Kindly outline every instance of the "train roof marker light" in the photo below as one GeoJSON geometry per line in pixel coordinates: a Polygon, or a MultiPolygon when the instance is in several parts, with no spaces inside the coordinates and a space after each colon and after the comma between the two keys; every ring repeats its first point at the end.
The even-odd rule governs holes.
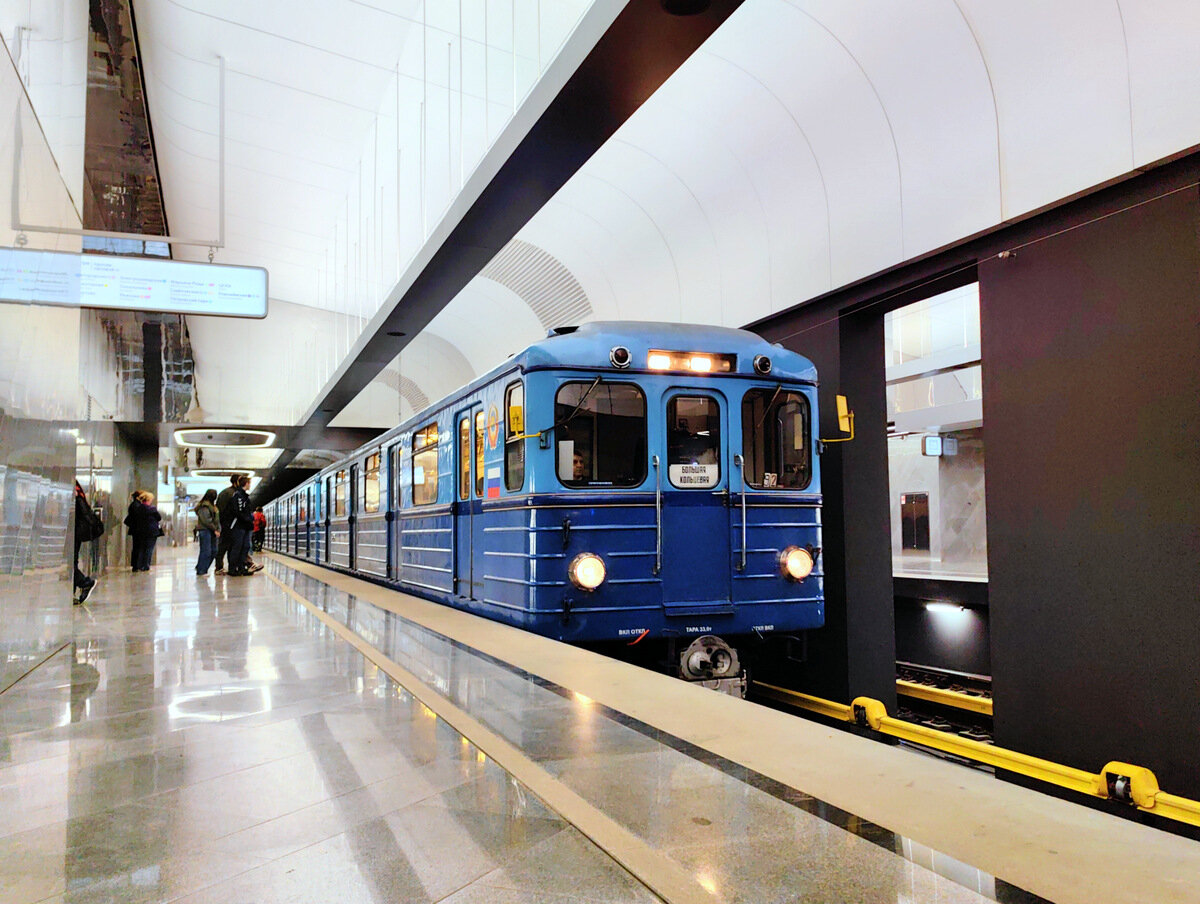
{"type": "Polygon", "coordinates": [[[722,372],[727,373],[735,371],[737,355],[651,349],[647,356],[647,368],[651,370],[688,372],[702,374],[722,372]]]}

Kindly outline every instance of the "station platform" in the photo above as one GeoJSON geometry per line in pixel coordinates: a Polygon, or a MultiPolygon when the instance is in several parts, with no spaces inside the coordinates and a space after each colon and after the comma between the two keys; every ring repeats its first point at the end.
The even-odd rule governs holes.
{"type": "Polygon", "coordinates": [[[559,904],[586,902],[1169,902],[1200,901],[1200,845],[1178,836],[1015,786],[982,773],[697,687],[300,562],[265,554],[265,570],[252,578],[196,577],[192,548],[161,550],[151,573],[109,575],[76,612],[72,644],[0,697],[0,900],[7,902],[411,902],[559,904]]]}

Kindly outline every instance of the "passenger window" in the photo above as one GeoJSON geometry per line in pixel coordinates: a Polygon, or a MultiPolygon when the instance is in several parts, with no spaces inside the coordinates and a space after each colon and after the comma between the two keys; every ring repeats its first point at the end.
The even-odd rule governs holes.
{"type": "Polygon", "coordinates": [[[805,489],[811,480],[811,465],[809,436],[811,419],[808,400],[800,393],[768,389],[754,389],[746,393],[742,405],[743,451],[746,484],[759,489],[805,489]]]}
{"type": "Polygon", "coordinates": [[[524,394],[523,383],[518,381],[509,385],[505,393],[505,432],[504,447],[505,469],[505,486],[510,491],[518,491],[523,487],[525,470],[524,407],[524,394]]]}
{"type": "Polygon", "coordinates": [[[369,513],[377,513],[380,508],[380,476],[381,456],[379,452],[367,457],[365,464],[364,489],[364,512],[369,513]]]}
{"type": "Polygon", "coordinates": [[[344,517],[346,514],[347,490],[347,470],[340,470],[336,473],[334,495],[334,517],[344,517]]]}
{"type": "Polygon", "coordinates": [[[631,487],[639,485],[645,480],[647,423],[645,395],[634,383],[567,382],[559,388],[555,401],[557,475],[565,486],[631,487]]]}
{"type": "Polygon", "coordinates": [[[471,486],[470,467],[472,450],[471,437],[471,420],[467,417],[463,417],[459,423],[459,483],[458,498],[465,501],[469,498],[471,486]]]}
{"type": "Polygon", "coordinates": [[[438,426],[435,422],[425,426],[414,433],[412,440],[412,488],[414,505],[426,505],[436,503],[438,496],[437,488],[438,476],[438,426]]]}
{"type": "Polygon", "coordinates": [[[475,414],[474,425],[475,465],[476,469],[475,478],[475,496],[481,499],[484,493],[484,442],[486,427],[486,416],[481,407],[475,414]]]}
{"type": "Polygon", "coordinates": [[[668,448],[667,452],[668,478],[674,487],[706,489],[714,487],[720,482],[720,406],[715,398],[704,396],[676,396],[669,401],[667,407],[668,448]]]}

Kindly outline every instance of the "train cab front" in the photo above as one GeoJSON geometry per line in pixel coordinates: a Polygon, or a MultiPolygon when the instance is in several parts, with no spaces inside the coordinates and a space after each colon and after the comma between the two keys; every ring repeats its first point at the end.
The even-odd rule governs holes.
{"type": "Polygon", "coordinates": [[[540,455],[550,473],[535,467],[541,487],[553,492],[533,515],[539,586],[561,588],[560,639],[628,646],[630,654],[653,650],[678,677],[742,696],[747,678],[741,646],[774,635],[792,635],[824,624],[820,549],[820,497],[815,450],[814,387],[806,360],[803,375],[764,374],[761,353],[624,348],[611,359],[643,364],[623,373],[530,375],[531,397],[553,398],[553,424],[540,455]]]}

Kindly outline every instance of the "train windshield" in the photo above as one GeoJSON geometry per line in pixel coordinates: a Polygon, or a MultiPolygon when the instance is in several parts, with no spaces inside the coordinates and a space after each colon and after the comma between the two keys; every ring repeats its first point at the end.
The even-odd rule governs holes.
{"type": "Polygon", "coordinates": [[[629,487],[641,485],[646,475],[647,410],[645,396],[635,384],[587,381],[566,383],[561,386],[555,400],[557,471],[560,482],[569,487],[629,487]]]}
{"type": "Polygon", "coordinates": [[[715,487],[720,479],[720,409],[716,398],[704,396],[676,396],[669,401],[667,407],[668,457],[668,475],[673,487],[703,489],[715,487]]]}
{"type": "Polygon", "coordinates": [[[809,438],[811,420],[808,401],[801,393],[770,389],[753,389],[746,393],[742,403],[743,451],[746,484],[759,489],[803,489],[809,485],[811,474],[810,443],[809,438]]]}

